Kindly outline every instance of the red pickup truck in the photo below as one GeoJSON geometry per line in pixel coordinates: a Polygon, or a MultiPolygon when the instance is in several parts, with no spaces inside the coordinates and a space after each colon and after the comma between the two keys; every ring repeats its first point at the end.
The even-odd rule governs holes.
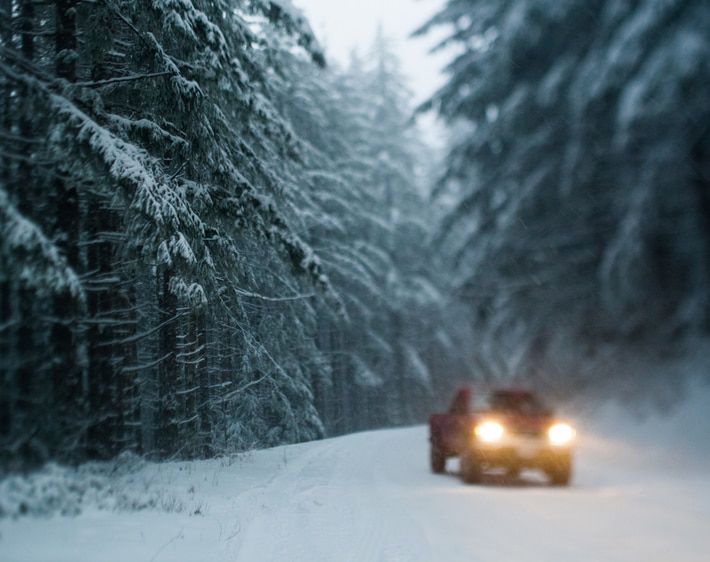
{"type": "Polygon", "coordinates": [[[431,468],[434,473],[444,472],[447,457],[459,457],[461,478],[468,483],[481,483],[485,471],[495,468],[504,468],[510,476],[515,477],[523,468],[535,468],[544,471],[553,485],[567,486],[571,480],[573,447],[575,432],[571,426],[555,418],[552,412],[544,406],[534,393],[526,389],[512,388],[478,391],[471,387],[464,387],[457,392],[447,413],[433,414],[429,420],[431,451],[431,468]]]}

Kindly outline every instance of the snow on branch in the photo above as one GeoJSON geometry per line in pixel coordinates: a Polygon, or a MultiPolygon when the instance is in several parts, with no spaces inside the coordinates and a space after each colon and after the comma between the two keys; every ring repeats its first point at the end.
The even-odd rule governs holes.
{"type": "Polygon", "coordinates": [[[0,248],[5,259],[12,264],[12,270],[19,273],[18,278],[24,285],[44,294],[69,294],[73,299],[84,300],[84,290],[75,271],[71,268],[58,248],[42,231],[40,227],[29,219],[23,216],[12,202],[6,192],[0,184],[0,248]]]}

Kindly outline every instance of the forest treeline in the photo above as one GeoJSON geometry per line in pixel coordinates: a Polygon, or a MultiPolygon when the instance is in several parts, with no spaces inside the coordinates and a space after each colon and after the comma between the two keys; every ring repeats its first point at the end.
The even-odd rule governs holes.
{"type": "Polygon", "coordinates": [[[448,316],[435,256],[426,250],[431,230],[425,187],[431,156],[412,125],[410,100],[384,36],[361,60],[355,56],[347,69],[325,68],[324,57],[304,18],[286,2],[267,0],[54,0],[0,0],[0,123],[0,413],[0,454],[5,465],[106,458],[128,449],[155,458],[191,458],[303,440],[365,428],[413,422],[422,417],[435,374],[453,370],[460,355],[444,320],[448,316]]]}
{"type": "Polygon", "coordinates": [[[611,396],[626,402],[649,398],[666,407],[680,391],[688,374],[710,377],[710,126],[710,4],[705,0],[450,0],[418,33],[441,27],[449,32],[440,46],[453,52],[446,85],[427,103],[450,123],[454,130],[438,189],[440,197],[451,202],[438,234],[438,246],[447,254],[454,290],[467,305],[474,335],[475,370],[479,375],[519,377],[560,395],[611,396]]]}
{"type": "Polygon", "coordinates": [[[448,0],[419,33],[446,29],[441,47],[452,54],[445,85],[420,109],[435,111],[448,125],[448,148],[440,159],[415,124],[406,85],[385,36],[343,68],[328,64],[303,15],[284,0],[0,0],[0,466],[11,469],[55,459],[66,462],[111,457],[126,449],[157,459],[203,457],[371,428],[417,422],[461,380],[522,382],[544,387],[553,398],[646,395],[663,404],[688,370],[701,371],[708,360],[710,321],[710,7],[705,0],[448,0]]]}

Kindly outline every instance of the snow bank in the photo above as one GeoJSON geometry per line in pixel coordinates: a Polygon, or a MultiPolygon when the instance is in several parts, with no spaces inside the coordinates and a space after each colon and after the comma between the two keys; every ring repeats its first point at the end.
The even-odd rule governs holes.
{"type": "Polygon", "coordinates": [[[74,469],[52,464],[28,475],[11,476],[0,481],[0,518],[16,518],[23,516],[48,517],[58,515],[75,517],[88,509],[125,512],[152,510],[171,513],[189,512],[198,515],[202,508],[199,502],[193,502],[177,496],[170,490],[156,482],[154,471],[159,469],[159,465],[152,465],[131,454],[123,454],[114,462],[84,464],[74,469]]]}

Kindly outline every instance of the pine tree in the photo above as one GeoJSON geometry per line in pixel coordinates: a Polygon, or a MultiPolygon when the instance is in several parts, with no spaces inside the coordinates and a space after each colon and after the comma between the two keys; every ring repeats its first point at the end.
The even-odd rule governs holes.
{"type": "Polygon", "coordinates": [[[584,2],[451,0],[421,31],[442,25],[451,32],[441,45],[454,45],[460,50],[447,68],[450,81],[427,103],[461,131],[452,144],[440,190],[458,200],[441,229],[441,247],[449,250],[459,292],[467,300],[475,323],[483,371],[498,376],[521,376],[548,382],[562,393],[613,373],[630,381],[654,371],[643,359],[673,354],[707,330],[707,235],[699,225],[708,223],[701,204],[708,184],[699,155],[706,154],[708,115],[708,20],[710,13],[705,2],[618,2],[611,0],[584,2]],[[625,366],[610,370],[607,361],[618,364],[626,357],[625,366]]]}
{"type": "Polygon", "coordinates": [[[330,434],[419,419],[430,401],[433,366],[442,365],[439,341],[451,341],[446,328],[443,274],[434,270],[422,167],[424,149],[410,120],[411,110],[395,60],[382,36],[372,52],[346,70],[328,67],[304,17],[285,0],[174,0],[92,2],[3,0],[0,73],[0,345],[1,465],[15,468],[51,460],[76,462],[132,450],[153,458],[192,458],[317,438],[330,434]]]}

